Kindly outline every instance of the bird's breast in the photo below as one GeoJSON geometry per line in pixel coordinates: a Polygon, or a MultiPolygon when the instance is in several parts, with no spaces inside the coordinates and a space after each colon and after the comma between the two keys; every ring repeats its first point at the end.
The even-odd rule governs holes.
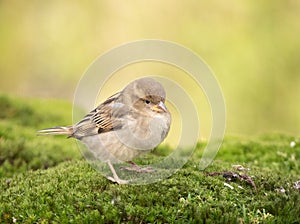
{"type": "Polygon", "coordinates": [[[155,116],[150,119],[149,117],[143,117],[135,118],[131,116],[128,117],[122,121],[122,128],[111,131],[105,133],[101,133],[97,135],[84,137],[82,140],[94,155],[98,159],[104,161],[108,160],[114,163],[122,161],[129,161],[142,154],[146,153],[150,151],[162,142],[166,136],[169,130],[170,122],[170,117],[160,116],[161,115],[155,116]]]}

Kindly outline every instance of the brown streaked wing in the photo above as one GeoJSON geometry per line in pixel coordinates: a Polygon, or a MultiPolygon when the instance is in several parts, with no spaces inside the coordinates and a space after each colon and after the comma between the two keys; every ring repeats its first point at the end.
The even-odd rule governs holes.
{"type": "Polygon", "coordinates": [[[110,97],[96,108],[89,113],[80,121],[75,125],[75,130],[74,137],[80,138],[81,137],[88,136],[110,131],[114,129],[119,128],[121,127],[121,123],[119,119],[115,119],[112,114],[112,108],[115,102],[118,98],[120,95],[120,93],[116,93],[110,97]]]}

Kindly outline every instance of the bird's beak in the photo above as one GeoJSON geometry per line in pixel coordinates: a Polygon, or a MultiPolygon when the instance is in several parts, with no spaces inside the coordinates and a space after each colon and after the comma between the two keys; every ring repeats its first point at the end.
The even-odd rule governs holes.
{"type": "Polygon", "coordinates": [[[161,100],[159,103],[159,104],[154,105],[151,109],[156,112],[160,112],[158,113],[163,112],[167,112],[167,109],[165,105],[161,100]]]}

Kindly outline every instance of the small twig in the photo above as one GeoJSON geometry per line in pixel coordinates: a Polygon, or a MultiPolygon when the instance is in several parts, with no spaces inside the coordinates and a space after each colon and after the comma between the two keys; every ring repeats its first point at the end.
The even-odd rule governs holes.
{"type": "Polygon", "coordinates": [[[241,174],[229,171],[224,171],[222,172],[216,172],[206,173],[207,176],[221,176],[221,175],[229,181],[232,182],[238,180],[242,182],[245,182],[249,184],[256,190],[257,190],[255,183],[251,177],[245,174],[241,174]]]}

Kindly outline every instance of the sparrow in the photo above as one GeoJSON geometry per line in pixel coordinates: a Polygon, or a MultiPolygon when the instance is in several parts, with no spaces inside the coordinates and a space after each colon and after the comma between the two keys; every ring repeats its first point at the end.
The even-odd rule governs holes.
{"type": "Polygon", "coordinates": [[[119,178],[114,168],[113,164],[124,162],[129,162],[132,166],[126,169],[141,172],[152,172],[153,170],[140,167],[132,161],[135,158],[149,152],[159,145],[166,137],[169,131],[171,122],[171,116],[165,104],[166,94],[162,85],[154,79],[148,77],[135,80],[130,83],[121,91],[111,96],[84,117],[78,123],[68,126],[59,126],[38,131],[38,135],[66,135],[70,138],[74,138],[84,143],[96,159],[107,163],[113,175],[106,177],[110,180],[119,184],[125,184],[130,182],[119,178]]]}

